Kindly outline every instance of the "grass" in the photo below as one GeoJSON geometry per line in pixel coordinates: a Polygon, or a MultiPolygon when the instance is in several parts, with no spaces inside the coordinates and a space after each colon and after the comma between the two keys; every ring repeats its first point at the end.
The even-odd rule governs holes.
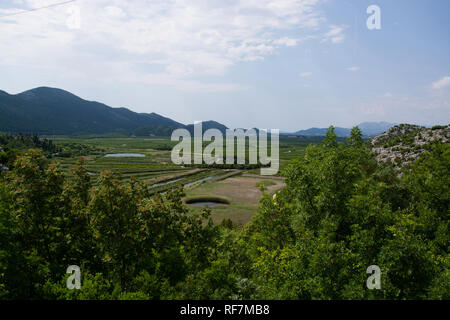
{"type": "MultiPolygon", "coordinates": [[[[234,224],[245,225],[256,212],[259,204],[259,201],[263,193],[257,185],[264,181],[272,181],[271,186],[267,186],[266,193],[272,193],[278,190],[284,186],[283,180],[279,178],[274,178],[270,179],[265,176],[261,176],[249,174],[242,174],[244,175],[230,177],[226,179],[206,182],[195,188],[187,190],[185,201],[191,199],[207,199],[224,198],[230,201],[228,206],[216,206],[211,208],[212,218],[214,223],[218,223],[227,218],[233,221],[234,224]]],[[[202,209],[198,207],[190,207],[191,212],[198,212],[202,209]]]]}
{"type": "MultiPolygon", "coordinates": [[[[224,219],[230,219],[236,225],[245,225],[257,211],[260,199],[264,192],[272,194],[284,186],[282,178],[278,176],[260,176],[260,169],[249,170],[200,168],[193,166],[184,166],[176,165],[171,162],[171,152],[169,147],[178,143],[163,137],[151,137],[147,138],[115,136],[81,136],[73,138],[69,137],[51,137],[55,143],[78,143],[94,147],[103,150],[103,154],[91,154],[83,157],[88,171],[92,173],[92,179],[96,182],[101,171],[108,169],[121,175],[121,179],[126,180],[133,176],[149,186],[152,193],[163,192],[178,185],[194,183],[185,189],[186,196],[184,200],[187,204],[191,201],[212,202],[217,202],[225,204],[211,208],[213,223],[220,223],[224,219]],[[137,153],[146,155],[141,158],[104,158],[106,153],[137,153]],[[208,177],[213,177],[208,181],[195,182],[208,177]]],[[[318,137],[290,137],[280,136],[280,171],[292,160],[304,154],[307,145],[311,143],[319,143],[322,138],[318,137]]],[[[58,158],[54,159],[63,170],[67,172],[70,167],[76,164],[77,158],[58,158]]],[[[200,207],[188,206],[191,212],[200,212],[200,207]]]]}
{"type": "MultiPolygon", "coordinates": [[[[146,160],[150,162],[171,164],[171,154],[170,147],[176,146],[177,142],[171,140],[167,137],[133,137],[111,136],[112,137],[107,136],[92,136],[69,138],[71,137],[51,137],[56,144],[78,143],[94,147],[105,150],[105,153],[141,153],[146,155],[146,160]],[[161,150],[167,148],[167,150],[161,150]]],[[[289,161],[299,156],[303,155],[307,145],[311,144],[320,143],[322,137],[296,137],[280,136],[279,146],[280,162],[280,170],[284,168],[289,161]]],[[[130,159],[139,162],[139,158],[125,158],[130,159]]],[[[260,169],[254,169],[253,173],[259,173],[260,169]]],[[[108,161],[102,161],[106,165],[108,161]]],[[[103,158],[101,154],[98,158],[103,158]]],[[[124,161],[124,158],[119,159],[124,161]]]]}

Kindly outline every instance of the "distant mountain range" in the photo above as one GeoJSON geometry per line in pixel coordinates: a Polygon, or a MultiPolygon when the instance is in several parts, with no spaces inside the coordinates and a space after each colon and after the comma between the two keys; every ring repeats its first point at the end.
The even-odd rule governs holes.
{"type": "MultiPolygon", "coordinates": [[[[175,128],[185,128],[193,133],[193,125],[185,125],[155,113],[137,113],[125,108],[113,108],[101,103],[85,100],[69,92],[59,89],[44,87],[40,87],[16,95],[12,95],[0,90],[0,131],[17,133],[60,134],[86,133],[87,134],[120,133],[142,136],[154,135],[159,136],[169,136],[175,128]]],[[[202,129],[217,128],[224,132],[228,127],[214,121],[205,121],[202,129]]]]}
{"type": "MultiPolygon", "coordinates": [[[[0,131],[16,133],[30,133],[54,135],[71,134],[91,134],[120,133],[141,136],[169,136],[175,128],[184,128],[193,133],[193,124],[186,125],[155,113],[137,113],[125,108],[113,108],[101,103],[85,100],[67,91],[59,89],[46,87],[39,87],[16,95],[12,95],[0,90],[0,131]]],[[[367,122],[359,125],[364,135],[373,136],[385,131],[395,125],[387,122],[367,122]]],[[[305,130],[301,130],[294,133],[282,133],[289,135],[309,135],[324,136],[327,128],[312,128],[305,130]]],[[[202,122],[203,131],[214,127],[224,133],[227,128],[224,124],[212,120],[202,122]]],[[[337,127],[335,131],[338,136],[346,136],[350,135],[350,129],[337,127]]]]}
{"type": "MultiPolygon", "coordinates": [[[[397,124],[385,122],[364,122],[357,125],[362,132],[364,136],[375,136],[388,130],[397,124]]],[[[329,128],[309,128],[311,129],[302,130],[292,133],[284,133],[284,134],[301,136],[299,135],[308,136],[324,136],[329,128]]],[[[351,129],[349,128],[335,127],[335,134],[340,137],[346,137],[350,135],[351,129]]]]}
{"type": "MultiPolygon", "coordinates": [[[[317,128],[313,127],[315,128],[304,129],[306,130],[300,130],[296,132],[292,133],[288,133],[289,135],[304,136],[323,136],[325,135],[328,128],[317,128]]],[[[335,132],[337,136],[348,136],[350,133],[350,129],[347,128],[335,127],[335,132]]]]}

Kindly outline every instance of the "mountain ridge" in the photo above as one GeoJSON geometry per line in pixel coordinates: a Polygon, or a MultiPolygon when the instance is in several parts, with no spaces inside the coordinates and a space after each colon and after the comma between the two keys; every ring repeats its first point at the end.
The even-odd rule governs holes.
{"type": "MultiPolygon", "coordinates": [[[[379,122],[363,122],[357,125],[362,132],[364,136],[369,136],[367,137],[375,136],[384,132],[388,130],[392,127],[396,125],[395,123],[391,123],[383,121],[379,122]]],[[[325,136],[328,128],[320,128],[315,127],[307,129],[301,130],[291,133],[282,133],[285,135],[293,135],[316,136],[325,136]]],[[[351,128],[335,127],[335,134],[339,137],[346,137],[350,136],[351,128]]]]}
{"type": "MultiPolygon", "coordinates": [[[[184,124],[154,112],[148,113],[138,113],[124,107],[112,107],[100,102],[86,100],[66,90],[44,86],[32,89],[16,94],[10,94],[0,89],[0,131],[15,133],[57,134],[94,134],[119,133],[140,136],[170,136],[173,130],[180,128],[186,129],[193,135],[193,124],[184,124]]],[[[374,136],[385,131],[396,124],[385,122],[363,122],[359,126],[365,136],[374,136]]],[[[310,128],[305,130],[300,130],[293,133],[283,132],[282,135],[324,136],[328,128],[310,128]]],[[[203,132],[212,128],[217,129],[223,133],[228,127],[214,120],[203,121],[203,132]]],[[[346,137],[350,135],[350,128],[335,127],[335,134],[340,137],[346,137]]]]}
{"type": "Polygon", "coordinates": [[[175,128],[185,128],[185,125],[155,113],[137,113],[124,107],[114,108],[100,102],[84,100],[68,91],[56,88],[39,87],[13,95],[6,93],[0,95],[0,131],[13,132],[28,132],[44,134],[105,133],[112,132],[134,134],[141,132],[157,135],[166,135],[175,128]]]}

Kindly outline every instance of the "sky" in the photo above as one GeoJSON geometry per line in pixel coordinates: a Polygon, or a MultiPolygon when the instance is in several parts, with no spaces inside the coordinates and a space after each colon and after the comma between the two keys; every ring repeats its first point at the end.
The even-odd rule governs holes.
{"type": "Polygon", "coordinates": [[[215,120],[233,128],[247,128],[254,127],[294,131],[307,128],[335,126],[350,127],[364,121],[381,121],[430,125],[450,123],[450,0],[153,0],[0,0],[0,90],[15,94],[40,86],[56,87],[69,91],[87,100],[98,101],[114,107],[125,107],[137,112],[154,112],[186,124],[202,120],[215,120]],[[380,29],[369,29],[366,22],[374,13],[366,11],[371,4],[380,8],[380,29]]]}

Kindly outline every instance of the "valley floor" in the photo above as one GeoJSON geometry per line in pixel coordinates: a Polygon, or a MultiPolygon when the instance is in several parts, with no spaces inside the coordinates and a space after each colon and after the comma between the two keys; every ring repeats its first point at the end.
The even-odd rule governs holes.
{"type": "MultiPolygon", "coordinates": [[[[100,152],[83,156],[87,169],[95,183],[102,171],[109,170],[121,174],[121,179],[126,180],[134,177],[150,186],[153,193],[162,192],[181,184],[185,185],[186,199],[193,197],[221,197],[226,199],[229,204],[223,204],[211,208],[214,223],[219,223],[224,219],[229,219],[237,225],[245,225],[256,212],[263,193],[271,194],[284,187],[283,179],[279,176],[259,176],[260,169],[245,170],[186,167],[172,164],[170,157],[172,143],[169,138],[75,138],[64,138],[52,137],[56,144],[82,144],[101,150],[100,152]],[[135,154],[144,155],[144,157],[104,157],[105,154],[118,154],[135,154]]],[[[280,160],[282,167],[295,157],[303,153],[307,143],[293,139],[286,139],[281,141],[280,160]]],[[[68,173],[71,166],[75,165],[78,157],[73,156],[64,158],[58,157],[54,159],[68,173]]],[[[201,207],[187,205],[192,212],[199,212],[201,207]]]]}
{"type": "MultiPolygon", "coordinates": [[[[271,194],[284,187],[284,183],[281,177],[262,176],[253,174],[242,173],[241,175],[232,177],[222,180],[209,182],[205,182],[196,187],[186,191],[187,198],[200,197],[223,197],[229,200],[230,204],[225,204],[212,207],[212,216],[214,223],[219,223],[224,219],[230,219],[234,223],[240,225],[245,225],[256,212],[261,198],[264,192],[271,194]],[[265,185],[265,189],[263,192],[260,187],[261,183],[265,185]]],[[[190,206],[193,212],[199,211],[202,208],[190,206]]]]}

